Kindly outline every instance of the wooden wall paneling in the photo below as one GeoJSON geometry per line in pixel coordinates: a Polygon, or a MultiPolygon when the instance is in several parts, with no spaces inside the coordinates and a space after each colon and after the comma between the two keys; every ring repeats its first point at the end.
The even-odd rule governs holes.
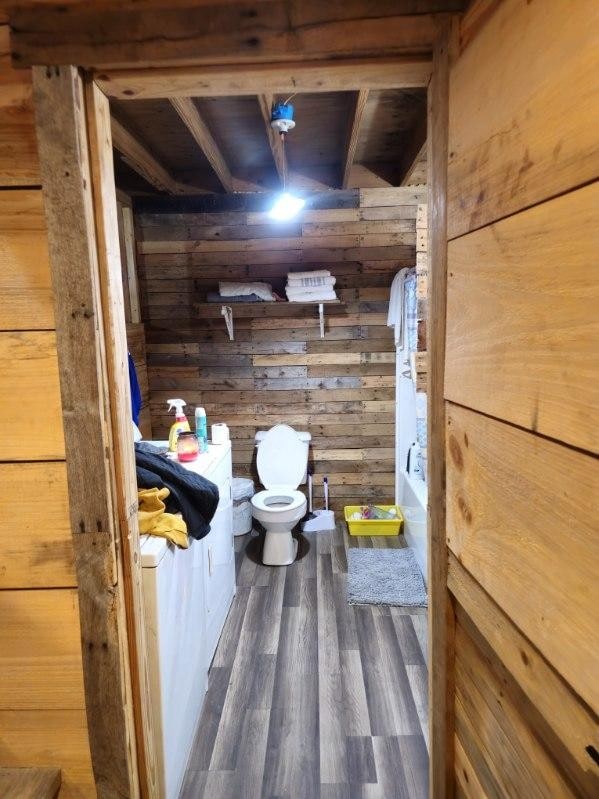
{"type": "MultiPolygon", "coordinates": [[[[125,195],[119,191],[120,197],[117,193],[117,214],[118,222],[119,244],[121,259],[121,270],[124,293],[124,309],[125,319],[127,323],[131,323],[132,318],[131,313],[131,307],[128,276],[127,271],[127,258],[125,246],[124,228],[123,209],[125,204],[124,199],[125,195]]],[[[137,280],[137,271],[136,273],[136,282],[137,280]]]]}
{"type": "Polygon", "coordinates": [[[77,590],[73,588],[68,590],[45,589],[0,591],[0,611],[3,621],[0,633],[0,710],[21,710],[34,711],[84,709],[84,701],[77,590]],[[48,685],[52,685],[52,691],[48,691],[48,685]]]}
{"type": "Polygon", "coordinates": [[[56,357],[56,334],[52,331],[11,331],[0,333],[0,404],[3,410],[0,420],[0,461],[30,461],[59,460],[64,458],[65,444],[61,419],[62,415],[58,365],[56,357]]]}
{"type": "MultiPolygon", "coordinates": [[[[454,613],[447,587],[447,559],[445,506],[446,472],[444,456],[445,426],[444,376],[447,268],[447,178],[450,51],[457,33],[449,23],[440,30],[433,54],[433,73],[427,94],[428,122],[428,216],[430,227],[430,269],[428,279],[429,332],[428,340],[429,362],[427,390],[428,399],[427,432],[428,449],[434,455],[427,460],[428,508],[428,582],[429,604],[428,644],[429,662],[435,666],[429,670],[430,735],[429,740],[429,773],[430,795],[436,799],[452,799],[454,786],[453,657],[454,613]]],[[[416,193],[417,205],[422,202],[416,193]]]]}
{"type": "MultiPolygon", "coordinates": [[[[548,797],[574,798],[577,793],[561,773],[558,763],[548,754],[531,729],[518,706],[493,671],[493,662],[483,655],[461,625],[457,623],[455,638],[456,664],[455,668],[456,714],[466,716],[480,743],[478,755],[485,763],[492,774],[502,796],[529,796],[541,799],[548,797]]],[[[477,768],[477,775],[484,773],[484,769],[477,768]]]]}
{"type": "Polygon", "coordinates": [[[129,795],[137,791],[138,780],[130,692],[123,587],[118,581],[116,538],[118,526],[111,458],[113,447],[107,389],[106,360],[91,177],[87,149],[80,144],[88,140],[82,82],[75,68],[65,67],[50,71],[40,67],[33,70],[36,115],[53,281],[63,408],[71,520],[78,585],[86,706],[93,767],[100,796],[129,795]]]}
{"type": "MultiPolygon", "coordinates": [[[[126,700],[132,708],[136,731],[134,739],[129,741],[131,757],[136,757],[140,775],[135,775],[135,766],[131,764],[132,775],[137,777],[144,795],[157,796],[157,784],[150,685],[148,669],[148,649],[146,641],[144,603],[139,538],[137,485],[133,439],[131,431],[131,400],[129,380],[128,353],[125,322],[111,131],[111,118],[108,100],[92,81],[88,79],[85,94],[98,254],[99,281],[102,298],[107,370],[107,392],[111,412],[114,458],[116,507],[121,551],[117,557],[118,578],[124,594],[125,616],[119,622],[127,624],[128,656],[126,660],[131,673],[126,700]]],[[[133,232],[130,223],[129,237],[133,232]]]]}
{"type": "MultiPolygon", "coordinates": [[[[75,571],[73,563],[73,549],[69,522],[66,468],[63,462],[41,462],[37,463],[0,463],[0,481],[8,498],[22,496],[32,501],[20,502],[17,515],[13,503],[6,501],[0,506],[0,550],[2,554],[2,568],[0,572],[0,589],[58,587],[76,586],[75,571]]],[[[78,632],[79,627],[77,618],[74,623],[78,632]]]]}
{"type": "MultiPolygon", "coordinates": [[[[599,766],[586,748],[596,740],[599,718],[573,691],[531,643],[450,552],[448,576],[448,585],[457,602],[457,610],[460,623],[491,662],[501,681],[511,692],[535,733],[558,762],[582,795],[593,796],[599,788],[599,766]]],[[[456,775],[459,775],[459,759],[456,752],[456,775]]]]}
{"type": "Polygon", "coordinates": [[[472,765],[465,751],[459,738],[454,735],[455,769],[456,782],[455,787],[455,793],[456,799],[489,799],[489,795],[485,791],[479,780],[475,769],[472,765]]]}
{"type": "Polygon", "coordinates": [[[127,281],[127,293],[130,311],[130,318],[127,320],[134,324],[138,324],[141,320],[139,289],[135,251],[135,234],[132,208],[130,204],[123,204],[122,209],[123,243],[127,281]]]}
{"type": "Polygon", "coordinates": [[[572,5],[565,0],[552,0],[543,4],[507,0],[495,4],[493,12],[479,28],[471,41],[465,42],[459,59],[452,70],[450,84],[448,230],[450,239],[594,179],[599,171],[599,148],[594,131],[596,127],[596,96],[599,89],[599,76],[596,42],[599,35],[599,10],[594,0],[579,0],[573,13],[572,5]]]}
{"type": "Polygon", "coordinates": [[[52,329],[54,325],[52,292],[42,197],[39,190],[16,190],[0,192],[0,290],[3,300],[0,310],[0,328],[6,330],[52,329]]]}
{"type": "Polygon", "coordinates": [[[142,407],[139,420],[139,427],[144,438],[148,439],[152,438],[151,418],[150,414],[149,401],[150,397],[148,376],[145,331],[145,327],[143,323],[138,324],[128,324],[126,328],[127,344],[135,365],[142,401],[142,407]]]}
{"type": "Polygon", "coordinates": [[[1,430],[0,475],[6,496],[0,511],[0,596],[2,623],[0,633],[0,715],[1,761],[5,767],[48,767],[63,774],[61,796],[82,798],[95,796],[84,706],[81,653],[74,558],[69,519],[53,301],[32,100],[31,73],[11,70],[8,28],[0,25],[0,274],[0,286],[4,300],[0,316],[0,407],[1,430]]]}
{"type": "MultiPolygon", "coordinates": [[[[586,1],[573,5],[554,0],[541,6],[513,0],[474,3],[461,24],[459,55],[452,63],[450,82],[448,221],[449,248],[445,396],[449,400],[447,426],[447,536],[450,549],[449,582],[457,611],[455,733],[475,779],[487,795],[594,796],[598,789],[597,739],[599,698],[592,675],[597,672],[597,638],[592,618],[598,598],[591,566],[597,559],[596,498],[599,494],[597,467],[597,325],[596,216],[599,151],[591,132],[596,114],[597,62],[595,43],[599,23],[597,7],[586,1]]],[[[460,750],[456,749],[458,792],[468,793],[460,771],[460,750]]]]}
{"type": "Polygon", "coordinates": [[[0,710],[0,727],[2,731],[3,759],[5,763],[9,752],[11,762],[14,767],[30,767],[32,763],[42,765],[50,763],[60,763],[61,779],[60,799],[92,799],[100,794],[96,792],[91,764],[85,711],[81,709],[39,710],[0,710]]]}
{"type": "Polygon", "coordinates": [[[380,208],[387,206],[393,207],[409,205],[414,206],[427,202],[427,190],[425,186],[419,187],[398,187],[379,189],[359,189],[359,199],[360,209],[364,209],[373,207],[380,208]]]}
{"type": "Polygon", "coordinates": [[[56,799],[61,785],[61,774],[60,769],[35,767],[31,768],[14,768],[0,767],[0,794],[7,799],[56,799]]]}
{"type": "Polygon", "coordinates": [[[599,405],[599,385],[597,381],[597,354],[599,350],[599,264],[596,256],[599,249],[599,183],[594,183],[459,238],[449,243],[448,318],[445,394],[450,400],[599,454],[599,434],[593,412],[599,405]]]}
{"type": "Polygon", "coordinates": [[[27,71],[11,69],[11,50],[8,25],[0,25],[0,185],[4,187],[15,186],[23,187],[30,186],[39,186],[40,179],[33,110],[31,78],[27,71]]]}
{"type": "Polygon", "coordinates": [[[447,544],[464,566],[579,695],[595,710],[599,708],[599,694],[594,676],[599,668],[599,651],[595,620],[595,609],[599,600],[599,589],[593,575],[599,552],[596,500],[599,495],[599,474],[592,456],[457,406],[449,405],[447,422],[447,461],[451,464],[447,484],[447,544]]]}

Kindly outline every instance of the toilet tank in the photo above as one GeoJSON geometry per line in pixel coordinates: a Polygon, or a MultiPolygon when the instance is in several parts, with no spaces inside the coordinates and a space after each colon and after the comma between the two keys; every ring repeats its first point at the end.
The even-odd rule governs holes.
{"type": "MultiPolygon", "coordinates": [[[[309,442],[311,441],[311,436],[310,432],[306,431],[301,431],[295,430],[296,433],[300,438],[303,441],[309,446],[309,442]]],[[[257,431],[255,435],[255,439],[256,447],[263,440],[265,436],[268,431],[257,431]]],[[[306,484],[307,480],[307,468],[301,481],[300,485],[306,484]]]]}

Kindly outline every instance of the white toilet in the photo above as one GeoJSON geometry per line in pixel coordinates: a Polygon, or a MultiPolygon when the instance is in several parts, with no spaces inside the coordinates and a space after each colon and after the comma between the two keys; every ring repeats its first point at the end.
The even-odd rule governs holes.
{"type": "Polygon", "coordinates": [[[257,469],[260,480],[265,489],[254,495],[251,501],[253,517],[265,527],[266,533],[262,558],[264,565],[289,565],[296,559],[298,543],[291,535],[292,528],[305,516],[307,505],[306,496],[296,488],[307,481],[308,446],[311,438],[309,433],[296,431],[288,425],[278,424],[266,432],[256,433],[257,451],[257,469]]]}

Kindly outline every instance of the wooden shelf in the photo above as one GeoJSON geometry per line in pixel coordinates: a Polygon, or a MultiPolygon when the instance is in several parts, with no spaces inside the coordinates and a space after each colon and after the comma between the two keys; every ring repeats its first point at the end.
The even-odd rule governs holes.
{"type": "Polygon", "coordinates": [[[346,304],[338,300],[309,301],[293,302],[288,301],[272,302],[257,302],[253,303],[235,302],[227,303],[226,298],[221,302],[194,302],[194,310],[198,317],[205,317],[216,318],[223,317],[229,334],[230,340],[234,340],[234,320],[236,311],[242,311],[241,318],[251,318],[255,316],[269,316],[265,312],[266,308],[285,308],[290,306],[301,307],[313,307],[318,308],[318,315],[321,337],[324,338],[324,305],[334,305],[338,306],[346,304]],[[206,313],[208,309],[213,309],[212,313],[206,313]]]}
{"type": "Polygon", "coordinates": [[[273,302],[269,301],[259,302],[227,302],[227,298],[223,298],[222,301],[214,302],[198,302],[194,304],[196,306],[211,307],[211,306],[218,307],[222,305],[228,305],[233,308],[273,307],[298,306],[312,306],[321,304],[328,305],[340,305],[345,303],[338,299],[334,300],[310,301],[302,301],[298,302],[292,301],[281,301],[273,302]]]}

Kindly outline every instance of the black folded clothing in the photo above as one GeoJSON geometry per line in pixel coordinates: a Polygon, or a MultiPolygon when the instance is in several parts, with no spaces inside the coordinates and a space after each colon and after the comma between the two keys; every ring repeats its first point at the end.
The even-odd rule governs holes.
{"type": "Polygon", "coordinates": [[[165,501],[167,511],[171,513],[180,512],[187,525],[189,535],[195,539],[201,539],[210,532],[210,522],[214,516],[219,502],[219,494],[217,486],[207,479],[184,468],[180,464],[161,455],[149,452],[143,446],[135,445],[137,482],[140,488],[167,487],[171,493],[165,501]]]}

